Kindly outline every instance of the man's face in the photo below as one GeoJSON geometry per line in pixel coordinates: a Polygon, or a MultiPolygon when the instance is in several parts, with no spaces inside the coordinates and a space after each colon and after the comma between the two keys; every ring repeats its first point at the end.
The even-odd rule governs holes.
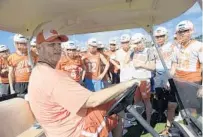
{"type": "Polygon", "coordinates": [[[72,59],[73,59],[77,56],[77,52],[76,49],[67,49],[67,56],[71,58],[72,59]]]}
{"type": "Polygon", "coordinates": [[[123,49],[123,50],[127,52],[128,51],[130,47],[129,46],[129,42],[122,42],[121,45],[123,49]]]}
{"type": "Polygon", "coordinates": [[[166,40],[166,35],[162,35],[158,36],[155,36],[156,43],[160,46],[164,45],[164,44],[166,40]]]}
{"type": "Polygon", "coordinates": [[[89,46],[89,52],[92,54],[96,54],[97,52],[97,47],[95,46],[89,46]]]}
{"type": "Polygon", "coordinates": [[[135,43],[136,47],[133,49],[136,51],[143,51],[145,48],[145,44],[144,46],[143,42],[140,41],[140,42],[135,43]]]}
{"type": "Polygon", "coordinates": [[[189,29],[187,30],[178,31],[177,34],[178,41],[181,43],[188,43],[186,42],[190,41],[192,33],[193,32],[189,29]]]}
{"type": "Polygon", "coordinates": [[[0,52],[0,57],[5,58],[7,58],[9,55],[9,51],[7,50],[5,51],[0,52]]]}
{"type": "Polygon", "coordinates": [[[62,44],[59,43],[46,43],[48,44],[44,45],[44,49],[46,49],[42,52],[45,52],[44,56],[48,56],[44,58],[49,59],[49,62],[52,63],[53,66],[57,66],[56,65],[59,60],[60,59],[62,50],[60,45],[62,44]]]}
{"type": "Polygon", "coordinates": [[[110,44],[110,49],[111,51],[115,51],[116,49],[116,45],[114,44],[110,44]]]}
{"type": "Polygon", "coordinates": [[[24,43],[16,42],[16,46],[19,51],[23,54],[27,54],[28,50],[27,45],[27,43],[24,43]]]}

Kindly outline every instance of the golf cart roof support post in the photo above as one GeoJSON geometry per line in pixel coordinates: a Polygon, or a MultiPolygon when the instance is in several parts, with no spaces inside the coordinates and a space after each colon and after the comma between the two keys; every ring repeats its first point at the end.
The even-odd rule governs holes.
{"type": "Polygon", "coordinates": [[[27,50],[28,54],[28,62],[31,67],[32,70],[34,66],[33,60],[31,54],[31,47],[30,43],[32,39],[32,37],[31,37],[28,42],[28,52],[27,50]]]}
{"type": "Polygon", "coordinates": [[[47,23],[51,21],[45,21],[47,22],[43,22],[37,25],[37,26],[33,31],[31,36],[28,42],[29,42],[28,47],[28,61],[31,66],[32,70],[34,67],[34,65],[32,57],[30,52],[31,52],[30,48],[31,49],[30,41],[31,42],[33,38],[42,26],[47,23]]]}
{"type": "Polygon", "coordinates": [[[201,9],[202,11],[202,0],[197,0],[201,9]]]}

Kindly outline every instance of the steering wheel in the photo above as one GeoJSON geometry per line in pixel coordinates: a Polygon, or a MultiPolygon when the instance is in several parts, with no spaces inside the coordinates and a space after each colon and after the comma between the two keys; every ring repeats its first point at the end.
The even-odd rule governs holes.
{"type": "Polygon", "coordinates": [[[110,116],[114,114],[116,114],[120,112],[121,112],[121,111],[126,109],[128,105],[132,105],[134,102],[134,94],[136,90],[137,86],[136,84],[131,87],[127,89],[126,88],[126,92],[122,94],[121,94],[120,98],[116,101],[108,111],[106,115],[106,116],[110,116]]]}

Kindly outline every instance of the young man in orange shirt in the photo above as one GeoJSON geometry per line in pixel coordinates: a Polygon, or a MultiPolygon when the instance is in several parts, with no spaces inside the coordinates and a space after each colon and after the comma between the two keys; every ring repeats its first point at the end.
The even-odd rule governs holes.
{"type": "MultiPolygon", "coordinates": [[[[15,53],[11,54],[8,58],[9,72],[9,82],[10,86],[11,94],[18,93],[22,94],[26,94],[27,92],[28,85],[29,79],[31,72],[31,67],[29,63],[28,56],[28,39],[24,36],[20,34],[16,34],[14,37],[14,43],[16,48],[17,48],[15,53]]],[[[33,61],[36,62],[36,58],[32,57],[33,61]]]]}
{"type": "Polygon", "coordinates": [[[9,84],[8,75],[8,64],[7,59],[9,55],[9,50],[7,46],[5,45],[0,45],[0,97],[6,95],[8,95],[10,92],[9,84]]]}
{"type": "Polygon", "coordinates": [[[66,51],[65,56],[62,56],[58,64],[57,63],[56,69],[61,70],[62,70],[68,74],[70,78],[71,78],[77,82],[81,83],[82,85],[83,83],[83,82],[85,74],[85,68],[82,61],[81,56],[80,58],[77,54],[77,47],[73,41],[67,41],[69,42],[62,43],[64,48],[66,51]]]}
{"type": "Polygon", "coordinates": [[[109,68],[109,63],[106,58],[102,54],[97,51],[98,45],[97,40],[94,38],[90,38],[87,43],[88,47],[88,52],[84,57],[84,62],[86,69],[85,81],[85,85],[87,88],[88,89],[92,91],[98,91],[104,88],[103,78],[104,78],[109,68]],[[102,62],[105,66],[102,73],[102,68],[101,66],[102,62]]]}

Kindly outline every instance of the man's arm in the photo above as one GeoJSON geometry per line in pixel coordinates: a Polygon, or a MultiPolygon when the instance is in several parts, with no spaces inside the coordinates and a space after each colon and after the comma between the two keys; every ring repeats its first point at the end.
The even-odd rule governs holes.
{"type": "Polygon", "coordinates": [[[115,61],[116,60],[110,59],[110,61],[116,68],[120,69],[120,65],[115,61]]]}
{"type": "Polygon", "coordinates": [[[86,67],[83,60],[82,61],[82,70],[83,68],[82,73],[82,81],[84,81],[86,73],[86,67]]]}
{"type": "Polygon", "coordinates": [[[83,106],[83,108],[87,108],[96,107],[100,105],[104,104],[116,98],[121,94],[127,91],[126,90],[126,89],[131,87],[136,84],[139,85],[140,83],[139,81],[134,79],[134,80],[129,81],[122,83],[118,84],[118,85],[107,88],[102,90],[98,92],[93,92],[90,96],[86,102],[83,106]]]}
{"type": "Polygon", "coordinates": [[[15,93],[13,85],[14,77],[14,68],[11,66],[9,66],[9,71],[8,76],[9,82],[11,93],[12,94],[14,94],[15,93]]]}
{"type": "Polygon", "coordinates": [[[110,66],[110,65],[106,58],[101,54],[100,53],[100,58],[102,62],[105,66],[105,68],[103,72],[102,73],[101,75],[100,73],[99,79],[102,80],[106,74],[110,66]]]}
{"type": "Polygon", "coordinates": [[[154,71],[156,66],[155,61],[156,60],[150,61],[149,61],[145,63],[135,60],[134,59],[133,63],[136,68],[142,68],[152,71],[154,71]]]}
{"type": "Polygon", "coordinates": [[[128,52],[125,58],[124,64],[128,64],[131,60],[131,58],[132,52],[128,52]]]}
{"type": "Polygon", "coordinates": [[[175,62],[172,62],[172,64],[170,72],[171,76],[174,76],[176,71],[177,65],[179,65],[175,62]]]}

